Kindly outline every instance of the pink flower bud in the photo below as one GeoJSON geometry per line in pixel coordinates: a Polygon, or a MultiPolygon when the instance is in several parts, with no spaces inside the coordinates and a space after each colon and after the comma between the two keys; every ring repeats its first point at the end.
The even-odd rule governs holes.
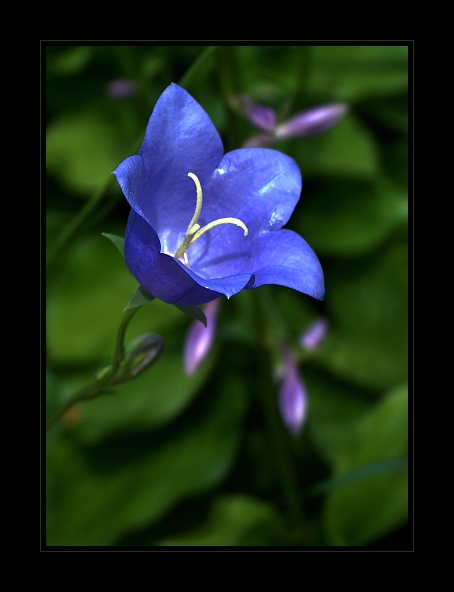
{"type": "Polygon", "coordinates": [[[314,350],[318,349],[321,345],[326,336],[328,328],[328,323],[326,319],[321,317],[315,320],[301,335],[298,341],[301,347],[308,350],[314,350]]]}
{"type": "Polygon", "coordinates": [[[124,99],[129,98],[137,94],[137,85],[134,81],[126,79],[114,79],[109,82],[107,86],[107,95],[114,98],[124,99]]]}
{"type": "Polygon", "coordinates": [[[200,321],[194,321],[187,333],[184,350],[184,366],[186,374],[190,375],[194,373],[207,356],[211,348],[216,330],[217,324],[217,317],[221,299],[217,298],[204,306],[203,310],[207,320],[207,328],[200,321]]]}
{"type": "Polygon", "coordinates": [[[307,392],[295,361],[288,347],[284,344],[281,349],[284,356],[284,378],[278,396],[278,402],[279,408],[283,421],[290,433],[296,436],[300,434],[306,419],[307,413],[307,392]]]}
{"type": "Polygon", "coordinates": [[[286,139],[316,134],[327,130],[340,120],[346,113],[348,109],[347,104],[337,103],[333,103],[319,106],[300,112],[274,128],[274,132],[276,139],[286,139]]]}
{"type": "Polygon", "coordinates": [[[237,104],[239,104],[250,123],[256,127],[265,131],[272,131],[276,123],[276,115],[273,109],[255,103],[248,97],[244,95],[240,95],[234,99],[237,104]]]}

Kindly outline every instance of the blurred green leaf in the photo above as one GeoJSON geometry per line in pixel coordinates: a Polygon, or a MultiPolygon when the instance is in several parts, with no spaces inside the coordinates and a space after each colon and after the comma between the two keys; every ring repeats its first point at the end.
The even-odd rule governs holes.
{"type": "MultiPolygon", "coordinates": [[[[197,416],[180,427],[178,431],[171,429],[157,433],[145,432],[111,438],[90,447],[82,445],[73,433],[64,434],[48,448],[48,499],[51,510],[48,514],[48,544],[67,546],[113,545],[122,534],[152,524],[180,500],[207,491],[218,483],[230,468],[239,444],[241,422],[245,411],[245,395],[242,381],[234,378],[221,385],[197,416]]],[[[116,400],[110,399],[112,406],[116,400]]]]}
{"type": "Polygon", "coordinates": [[[379,155],[375,139],[367,127],[360,123],[351,111],[334,127],[323,133],[294,140],[283,143],[276,143],[275,148],[282,151],[288,145],[289,151],[299,164],[303,175],[303,199],[305,199],[304,180],[311,177],[341,176],[345,177],[376,178],[379,172],[379,155]]]}
{"type": "Polygon", "coordinates": [[[304,195],[303,210],[299,226],[302,234],[319,256],[340,257],[365,253],[380,245],[398,225],[406,225],[408,220],[408,196],[406,191],[400,186],[381,181],[377,182],[356,179],[337,178],[325,179],[319,186],[315,185],[304,195]]]}
{"type": "MultiPolygon", "coordinates": [[[[325,511],[325,519],[328,537],[332,545],[366,545],[408,522],[408,472],[403,469],[399,471],[391,470],[386,473],[372,474],[368,477],[360,476],[356,482],[344,484],[328,495],[325,511]]],[[[408,453],[408,387],[404,385],[393,390],[372,410],[366,416],[359,426],[356,442],[339,459],[335,473],[337,477],[376,463],[394,459],[405,459],[408,453]]]]}
{"type": "Polygon", "coordinates": [[[378,390],[390,388],[395,384],[407,380],[408,342],[407,246],[401,243],[397,243],[384,252],[367,258],[341,262],[326,272],[326,291],[325,302],[329,312],[328,316],[332,326],[320,354],[320,362],[341,378],[353,381],[359,385],[378,390]]]}
{"type": "Polygon", "coordinates": [[[48,51],[46,64],[47,74],[52,74],[64,76],[71,76],[77,74],[82,71],[91,59],[94,47],[83,45],[64,48],[60,47],[56,52],[54,47],[52,52],[48,51]]]}
{"type": "Polygon", "coordinates": [[[108,118],[104,116],[102,111],[93,107],[80,112],[65,112],[50,123],[46,132],[46,161],[47,173],[52,175],[68,188],[77,194],[88,195],[105,183],[106,177],[115,169],[125,156],[124,151],[124,141],[120,136],[120,130],[108,118]]]}
{"type": "Polygon", "coordinates": [[[365,397],[364,392],[357,388],[345,385],[329,376],[313,369],[303,367],[304,379],[309,395],[309,412],[307,429],[316,449],[330,466],[335,466],[339,458],[351,445],[355,438],[355,429],[359,421],[370,408],[372,404],[370,397],[365,397]]]}
{"type": "Polygon", "coordinates": [[[395,93],[406,89],[408,85],[408,47],[404,45],[400,46],[314,46],[311,53],[312,59],[310,67],[309,90],[319,93],[324,93],[328,96],[334,96],[339,100],[345,100],[349,101],[395,93]]]}
{"type": "MultiPolygon", "coordinates": [[[[78,362],[85,361],[94,364],[109,361],[113,351],[115,337],[122,317],[122,311],[137,286],[137,282],[130,274],[123,259],[116,254],[109,243],[102,236],[92,236],[79,238],[65,253],[58,278],[49,278],[47,316],[48,346],[51,358],[55,363],[78,362]]],[[[182,319],[181,315],[175,308],[156,299],[150,307],[144,307],[130,323],[128,331],[140,333],[153,332],[165,335],[167,329],[176,323],[181,323],[182,319]]]]}
{"type": "Polygon", "coordinates": [[[137,285],[127,269],[123,259],[114,252],[111,245],[101,236],[91,236],[78,239],[63,256],[61,273],[55,280],[49,278],[47,305],[47,331],[49,353],[56,362],[105,360],[109,359],[113,351],[115,336],[122,317],[122,310],[137,285]]]}
{"type": "Polygon", "coordinates": [[[163,546],[252,546],[273,545],[282,537],[283,522],[281,517],[271,505],[258,499],[242,495],[231,495],[218,498],[214,503],[206,522],[200,529],[166,539],[156,544],[163,546]]]}

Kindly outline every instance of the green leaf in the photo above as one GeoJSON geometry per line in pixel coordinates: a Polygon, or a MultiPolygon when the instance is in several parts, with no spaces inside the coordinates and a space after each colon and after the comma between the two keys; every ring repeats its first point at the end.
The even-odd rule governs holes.
{"type": "Polygon", "coordinates": [[[89,108],[78,113],[70,112],[65,112],[50,122],[46,132],[46,162],[47,172],[55,177],[66,187],[77,194],[88,195],[105,183],[107,175],[115,169],[124,157],[123,141],[119,133],[119,127],[100,109],[89,108]]]}
{"type": "Polygon", "coordinates": [[[308,367],[303,369],[305,382],[309,395],[309,410],[307,430],[315,447],[321,456],[331,467],[335,466],[339,458],[353,443],[355,436],[355,428],[366,412],[370,409],[372,402],[362,389],[343,383],[321,371],[308,367]]]}
{"type": "MultiPolygon", "coordinates": [[[[370,130],[366,127],[355,117],[354,113],[349,113],[339,122],[335,126],[324,133],[286,142],[292,150],[297,161],[300,165],[304,178],[334,176],[369,178],[376,178],[380,171],[378,150],[376,141],[370,130]]],[[[280,143],[276,143],[276,148],[280,150],[280,143]]],[[[335,202],[336,194],[331,198],[335,202]]],[[[302,196],[306,195],[304,188],[302,196]]]]}
{"type": "Polygon", "coordinates": [[[155,299],[155,297],[150,294],[143,288],[139,286],[133,294],[128,303],[123,310],[123,312],[129,309],[139,307],[155,299]]]}
{"type": "Polygon", "coordinates": [[[48,74],[51,74],[65,76],[73,76],[81,72],[89,62],[93,54],[93,47],[89,46],[73,46],[75,47],[63,48],[65,49],[59,48],[58,52],[47,52],[47,56],[46,69],[48,74]]]}
{"type": "Polygon", "coordinates": [[[408,469],[408,458],[403,459],[399,459],[384,461],[362,467],[345,475],[324,481],[319,483],[305,491],[305,499],[316,497],[325,493],[333,491],[350,484],[366,479],[372,475],[385,474],[395,471],[400,472],[408,469]]]}
{"type": "MultiPolygon", "coordinates": [[[[47,309],[47,343],[50,362],[64,365],[85,364],[93,373],[97,366],[106,364],[111,358],[118,328],[122,318],[122,309],[137,287],[137,282],[128,271],[123,258],[118,257],[108,241],[98,235],[81,237],[74,242],[63,255],[57,278],[49,277],[47,309]]],[[[151,307],[145,307],[135,315],[127,329],[134,336],[147,332],[162,334],[167,342],[168,331],[174,331],[176,325],[183,326],[181,313],[171,306],[155,298],[151,307]]]]}
{"type": "Polygon", "coordinates": [[[318,255],[326,255],[332,257],[342,257],[366,253],[380,245],[400,225],[407,227],[408,221],[408,196],[405,188],[382,181],[378,182],[349,178],[325,179],[319,187],[315,184],[305,197],[304,206],[301,212],[301,221],[298,227],[305,238],[318,255]]]}
{"type": "Polygon", "coordinates": [[[349,101],[397,93],[406,90],[408,86],[408,47],[404,45],[398,46],[366,46],[315,46],[311,48],[313,59],[309,84],[310,91],[329,96],[335,96],[337,100],[345,100],[349,101]]]}
{"type": "Polygon", "coordinates": [[[124,305],[137,283],[129,273],[122,258],[118,257],[108,242],[99,235],[79,238],[63,255],[58,277],[49,279],[47,306],[47,329],[49,354],[54,362],[90,362],[93,366],[102,361],[106,362],[111,358],[116,333],[121,320],[124,305]]]}
{"type": "MultiPolygon", "coordinates": [[[[209,491],[223,479],[231,467],[238,450],[241,426],[245,411],[245,387],[242,380],[229,379],[219,386],[189,420],[180,424],[178,431],[171,426],[166,430],[126,433],[104,440],[93,446],[85,446],[74,431],[60,433],[60,437],[49,444],[47,461],[48,477],[48,544],[67,546],[114,545],[121,535],[153,524],[181,500],[209,491]]],[[[115,400],[110,398],[110,404],[115,407],[115,400]]]]}
{"type": "Polygon", "coordinates": [[[124,238],[119,236],[107,233],[100,233],[104,236],[110,240],[117,248],[124,258],[124,238]]]}
{"type": "Polygon", "coordinates": [[[175,305],[176,308],[185,314],[196,320],[200,321],[207,328],[207,321],[206,317],[203,312],[198,306],[192,305],[175,305]]]}
{"type": "Polygon", "coordinates": [[[230,495],[220,497],[215,501],[205,524],[199,529],[163,540],[156,544],[163,546],[258,546],[278,544],[283,528],[283,522],[281,517],[272,506],[261,500],[244,495],[230,495]]]}
{"type": "Polygon", "coordinates": [[[328,495],[325,511],[325,521],[330,544],[346,546],[351,545],[367,545],[406,523],[408,518],[408,473],[402,461],[408,454],[408,390],[405,384],[388,393],[364,418],[358,426],[356,440],[349,449],[339,459],[335,472],[335,478],[344,477],[344,481],[339,482],[339,487],[328,495]],[[379,463],[389,463],[388,469],[378,473],[372,469],[379,463]],[[400,468],[394,464],[389,464],[391,460],[400,462],[400,468]],[[352,472],[356,477],[356,481],[352,480],[352,472]]]}
{"type": "Polygon", "coordinates": [[[342,261],[326,271],[325,277],[326,285],[325,301],[332,327],[319,354],[319,361],[342,379],[352,381],[361,386],[381,391],[408,379],[408,286],[407,245],[399,241],[384,252],[369,257],[342,261]]]}

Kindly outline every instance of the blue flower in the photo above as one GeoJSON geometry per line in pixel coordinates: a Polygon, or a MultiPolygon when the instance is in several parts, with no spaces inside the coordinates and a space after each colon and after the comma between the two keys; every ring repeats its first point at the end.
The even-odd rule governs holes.
{"type": "Polygon", "coordinates": [[[224,295],[229,298],[244,289],[251,289],[266,284],[284,285],[321,300],[324,296],[323,272],[315,253],[299,235],[289,230],[282,230],[294,209],[301,193],[301,176],[297,165],[291,158],[277,151],[265,148],[243,148],[224,154],[220,137],[207,114],[184,89],[173,83],[160,96],[150,118],[139,154],[126,158],[113,173],[131,207],[125,235],[125,258],[129,269],[140,285],[155,297],[175,305],[200,305],[224,295]]]}

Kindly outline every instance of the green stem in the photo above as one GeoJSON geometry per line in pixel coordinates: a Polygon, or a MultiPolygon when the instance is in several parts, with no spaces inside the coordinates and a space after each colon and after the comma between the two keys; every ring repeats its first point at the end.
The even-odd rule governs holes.
{"type": "Polygon", "coordinates": [[[257,352],[259,362],[260,378],[259,384],[261,401],[266,423],[270,436],[270,440],[273,450],[275,462],[287,507],[292,528],[299,531],[303,524],[303,517],[297,483],[286,444],[288,437],[281,422],[277,402],[277,397],[272,374],[272,362],[270,348],[270,341],[265,322],[265,309],[263,299],[260,290],[253,290],[252,295],[255,300],[255,311],[258,343],[257,352]]]}
{"type": "Polygon", "coordinates": [[[117,333],[115,348],[111,365],[109,371],[105,374],[100,379],[96,378],[94,383],[80,390],[71,397],[46,424],[46,430],[53,426],[65,413],[65,412],[75,404],[82,401],[91,399],[102,393],[104,388],[115,375],[124,357],[124,338],[127,326],[134,315],[141,307],[129,308],[124,314],[117,333]]]}
{"type": "MultiPolygon", "coordinates": [[[[237,93],[238,85],[238,68],[236,52],[236,47],[228,46],[220,46],[216,55],[217,69],[219,80],[220,89],[224,99],[224,103],[227,103],[228,99],[237,93]]],[[[231,109],[227,109],[226,115],[228,124],[226,132],[227,136],[227,141],[226,152],[238,148],[241,144],[241,134],[239,116],[231,109]]]]}
{"type": "Polygon", "coordinates": [[[183,75],[178,84],[182,87],[186,89],[188,86],[192,78],[193,78],[200,72],[202,68],[218,47],[219,46],[207,46],[202,52],[199,56],[192,64],[185,74],[183,75]]]}
{"type": "Polygon", "coordinates": [[[92,196],[70,222],[65,227],[57,238],[53,246],[49,251],[47,257],[46,264],[48,267],[52,264],[59,253],[73,238],[77,233],[79,229],[85,222],[96,208],[101,201],[108,190],[113,180],[111,175],[102,186],[92,194],[92,196]]]}

